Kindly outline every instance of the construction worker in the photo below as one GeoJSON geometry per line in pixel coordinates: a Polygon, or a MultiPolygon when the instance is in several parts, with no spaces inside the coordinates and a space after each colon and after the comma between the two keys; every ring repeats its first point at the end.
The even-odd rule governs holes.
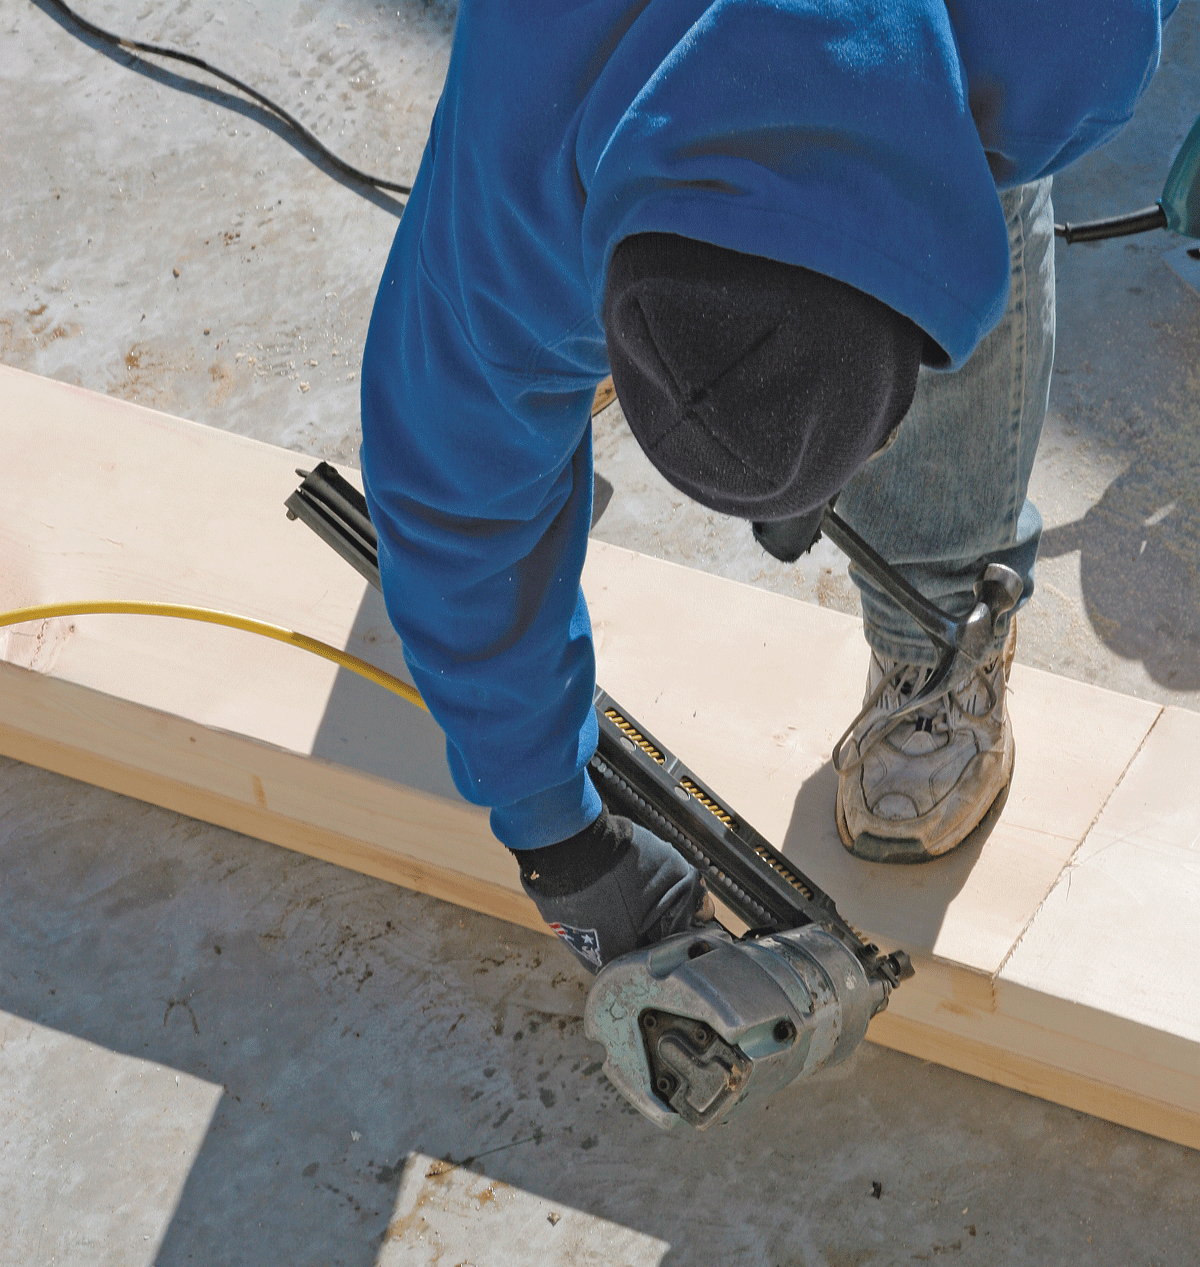
{"type": "MultiPolygon", "coordinates": [[[[585,769],[595,744],[593,646],[579,579],[587,543],[593,483],[589,403],[610,368],[631,430],[664,478],[710,508],[769,527],[818,508],[840,491],[839,511],[922,592],[956,614],[969,610],[986,563],[1008,563],[1030,596],[1041,520],[1025,493],[1046,407],[1055,337],[1051,174],[1106,139],[1127,119],[1155,69],[1171,0],[717,0],[465,1],[459,12],[448,74],[422,165],[381,281],[363,362],[363,466],[387,606],[417,685],[446,734],[450,770],[463,796],[491,808],[492,831],[518,858],[523,884],[548,922],[591,969],[710,914],[699,873],[649,831],[606,813],[585,769]]],[[[991,660],[948,683],[940,697],[896,725],[890,714],[923,683],[935,656],[926,637],[888,598],[857,574],[871,655],[866,712],[848,745],[833,812],[846,848],[866,860],[914,862],[945,855],[978,824],[1012,775],[1013,738],[1004,700],[1014,626],[1002,621],[991,660]]]]}

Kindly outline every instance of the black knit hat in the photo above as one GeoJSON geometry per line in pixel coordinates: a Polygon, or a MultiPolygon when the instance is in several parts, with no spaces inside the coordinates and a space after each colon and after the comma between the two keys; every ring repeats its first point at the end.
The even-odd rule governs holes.
{"type": "Polygon", "coordinates": [[[629,425],[650,460],[669,482],[701,503],[723,513],[760,521],[787,519],[824,504],[880,448],[903,419],[913,399],[926,336],[914,323],[873,297],[820,273],[674,235],[654,233],[625,238],[615,251],[608,271],[603,316],[614,384],[629,425]]]}

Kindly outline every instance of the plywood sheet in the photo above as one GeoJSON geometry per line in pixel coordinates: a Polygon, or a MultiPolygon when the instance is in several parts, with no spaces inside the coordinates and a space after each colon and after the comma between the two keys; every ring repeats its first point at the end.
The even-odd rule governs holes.
{"type": "MultiPolygon", "coordinates": [[[[1161,731],[1188,769],[1200,768],[1196,718],[1017,666],[1011,698],[1019,752],[1012,789],[976,839],[950,858],[918,868],[883,867],[850,859],[835,837],[830,747],[858,707],[868,657],[855,619],[594,542],[583,580],[593,614],[600,678],[608,690],[831,894],[849,919],[877,940],[913,950],[920,971],[870,1029],[875,1041],[1200,1146],[1200,1041],[1191,993],[1153,967],[1178,968],[1181,958],[1147,939],[1109,984],[1077,989],[1084,946],[1109,935],[1110,891],[1132,869],[1145,879],[1131,891],[1147,929],[1169,919],[1194,927],[1194,792],[1141,770],[1161,731]],[[1151,802],[1165,815],[1142,846],[1129,832],[1151,802]],[[1094,896],[1086,906],[1069,897],[1084,875],[1094,896]],[[1109,844],[1095,832],[1116,814],[1109,844]]],[[[132,617],[86,617],[0,633],[0,751],[530,926],[539,925],[508,856],[490,837],[485,812],[462,801],[449,780],[440,733],[427,717],[347,673],[294,650],[228,630],[132,617]]],[[[66,599],[138,598],[222,607],[310,633],[406,676],[399,645],[376,593],[307,530],[286,520],[281,503],[295,485],[298,455],[0,367],[0,431],[16,480],[0,509],[0,608],[66,599]]]]}
{"type": "MultiPolygon", "coordinates": [[[[0,743],[5,754],[432,892],[535,927],[540,920],[517,883],[515,866],[488,831],[486,812],[461,800],[449,777],[441,732],[427,715],[321,659],[239,631],[151,617],[88,616],[0,630],[0,743]]],[[[143,599],[216,607],[302,630],[411,680],[378,593],[303,526],[287,520],[282,503],[296,485],[300,455],[0,366],[0,432],[12,469],[28,476],[12,482],[0,509],[0,608],[74,599],[143,599]]]]}
{"type": "Polygon", "coordinates": [[[832,895],[847,918],[881,938],[994,974],[1056,880],[1160,712],[1159,706],[1017,665],[1010,696],[1018,742],[1017,768],[1004,806],[989,830],[950,857],[918,867],[887,866],[855,860],[840,845],[832,812],[836,783],[829,752],[860,705],[868,654],[857,619],[636,554],[593,545],[585,577],[597,645],[598,672],[607,689],[731,804],[832,895]],[[1062,717],[1087,718],[1063,734],[1062,717]]]}
{"type": "Polygon", "coordinates": [[[1012,1013],[1040,1026],[1101,1033],[1114,1049],[1154,1061],[1163,1068],[1196,1074],[1200,1041],[1200,982],[1194,969],[1200,904],[1200,714],[1167,707],[1147,737],[1127,773],[998,974],[997,986],[1012,1013]]]}

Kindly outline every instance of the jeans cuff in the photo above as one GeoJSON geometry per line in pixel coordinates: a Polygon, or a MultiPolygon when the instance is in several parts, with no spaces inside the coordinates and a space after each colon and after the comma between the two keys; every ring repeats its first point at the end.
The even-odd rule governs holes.
{"type": "MultiPolygon", "coordinates": [[[[930,668],[940,660],[943,649],[913,623],[908,631],[894,626],[887,627],[870,619],[866,605],[864,602],[864,636],[874,652],[881,658],[888,658],[898,663],[930,668]]],[[[1012,618],[1024,603],[1024,598],[1014,610],[999,617],[992,648],[998,653],[1004,644],[1012,618]]]]}

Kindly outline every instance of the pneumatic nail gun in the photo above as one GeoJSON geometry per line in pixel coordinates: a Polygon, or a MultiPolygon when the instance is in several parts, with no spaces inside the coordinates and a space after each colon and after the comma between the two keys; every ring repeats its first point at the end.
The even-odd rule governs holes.
{"type": "MultiPolygon", "coordinates": [[[[714,1125],[794,1081],[847,1058],[860,1044],[872,1016],[887,1006],[890,993],[914,972],[904,950],[883,953],[841,918],[832,900],[598,686],[594,700],[600,739],[588,769],[605,805],[661,836],[701,871],[710,889],[750,930],[738,938],[715,923],[620,957],[600,969],[585,1005],[585,1033],[606,1048],[605,1073],[631,1104],[661,1127],[714,1125]]],[[[829,507],[787,524],[755,527],[762,543],[776,555],[798,557],[823,531],[923,626],[941,652],[937,667],[908,708],[918,706],[954,675],[961,661],[975,663],[989,650],[998,622],[1020,598],[1021,579],[1007,567],[990,566],[977,588],[978,602],[966,617],[957,621],[921,596],[829,507]]],[[[286,501],[288,515],[306,523],[376,587],[380,587],[376,535],[363,496],[328,463],[320,463],[286,501]]]]}

